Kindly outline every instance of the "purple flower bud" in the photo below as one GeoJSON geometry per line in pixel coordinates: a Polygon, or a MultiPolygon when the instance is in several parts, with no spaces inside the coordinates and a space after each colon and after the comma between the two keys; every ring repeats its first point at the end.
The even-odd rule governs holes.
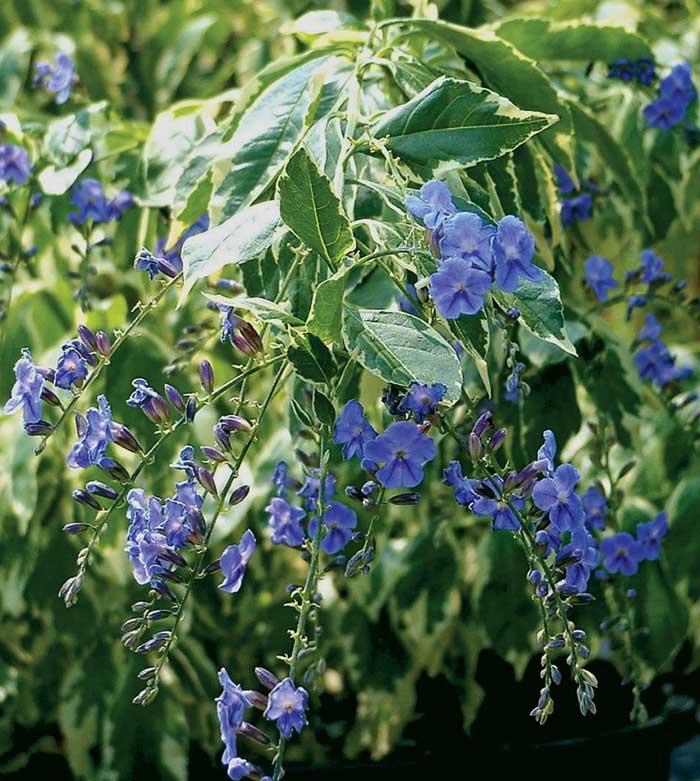
{"type": "Polygon", "coordinates": [[[239,332],[232,332],[229,337],[231,344],[238,350],[248,357],[252,357],[255,355],[256,351],[253,345],[249,343],[249,342],[243,334],[239,332]]]}
{"type": "Polygon", "coordinates": [[[214,447],[208,446],[202,446],[200,449],[204,456],[211,461],[217,463],[223,463],[227,461],[227,456],[218,449],[214,447]]]}
{"type": "Polygon", "coordinates": [[[214,383],[215,383],[213,367],[209,361],[205,359],[200,365],[199,372],[202,386],[207,393],[212,393],[214,389],[214,383]]]}
{"type": "Polygon", "coordinates": [[[95,336],[97,348],[97,351],[104,357],[108,357],[111,353],[111,342],[107,334],[103,331],[98,331],[95,336]]]}
{"type": "Polygon", "coordinates": [[[204,574],[207,575],[212,574],[221,570],[221,560],[217,559],[210,563],[204,570],[204,574]]]}
{"type": "Polygon", "coordinates": [[[172,616],[172,611],[165,609],[156,609],[158,610],[153,610],[147,613],[146,618],[149,621],[157,621],[165,619],[172,616]]]}
{"type": "Polygon", "coordinates": [[[156,592],[162,597],[171,601],[174,602],[176,601],[176,597],[167,585],[160,580],[152,580],[151,584],[151,588],[156,592]]]}
{"type": "Polygon", "coordinates": [[[127,482],[129,478],[129,474],[125,468],[117,461],[107,456],[103,456],[96,465],[108,474],[114,479],[121,483],[127,482]]]}
{"type": "Polygon", "coordinates": [[[227,433],[232,433],[236,431],[252,432],[252,425],[245,419],[237,415],[226,415],[219,418],[218,425],[222,427],[227,433]]]}
{"type": "Polygon", "coordinates": [[[178,412],[183,413],[185,412],[185,403],[182,395],[175,387],[169,384],[164,384],[164,391],[169,401],[178,412]]]}
{"type": "Polygon", "coordinates": [[[40,420],[35,422],[25,424],[24,428],[26,433],[30,436],[49,436],[53,431],[53,426],[48,422],[44,420],[40,420]]]}
{"type": "Polygon", "coordinates": [[[481,437],[492,425],[492,412],[487,411],[478,418],[473,427],[472,431],[477,437],[481,437]]]}
{"type": "Polygon", "coordinates": [[[72,534],[77,534],[93,528],[91,524],[85,523],[76,522],[64,525],[63,530],[65,533],[72,534]]]}
{"type": "Polygon", "coordinates": [[[506,312],[506,317],[511,320],[517,320],[521,314],[520,310],[516,307],[510,307],[506,312]]]}
{"type": "Polygon", "coordinates": [[[266,746],[272,743],[271,739],[267,735],[257,728],[247,722],[242,722],[236,731],[240,734],[256,742],[266,746]]]}
{"type": "Polygon", "coordinates": [[[76,431],[78,438],[82,438],[87,430],[87,420],[82,413],[78,412],[75,416],[75,423],[76,431]]]}
{"type": "Polygon", "coordinates": [[[494,433],[491,438],[487,447],[487,454],[491,455],[495,452],[501,447],[504,442],[507,435],[507,431],[505,428],[501,428],[494,433]]]}
{"type": "Polygon", "coordinates": [[[169,278],[173,279],[177,277],[181,272],[167,259],[159,256],[156,260],[156,265],[159,271],[169,278]]]}
{"type": "Polygon", "coordinates": [[[346,495],[352,499],[359,501],[363,500],[363,495],[359,489],[354,486],[346,486],[345,491],[346,495]]]}
{"type": "Polygon", "coordinates": [[[92,494],[94,494],[110,500],[115,500],[119,494],[114,489],[99,481],[91,481],[86,484],[86,489],[92,494]]]}
{"type": "Polygon", "coordinates": [[[151,687],[149,686],[140,691],[132,700],[132,704],[147,706],[154,700],[158,692],[158,688],[155,686],[151,687]]]}
{"type": "Polygon", "coordinates": [[[57,407],[61,405],[59,397],[52,391],[44,385],[41,391],[40,396],[41,400],[45,401],[49,404],[57,407]]]}
{"type": "Polygon", "coordinates": [[[239,324],[239,330],[252,348],[254,352],[262,351],[263,345],[261,338],[258,332],[252,324],[242,319],[239,324]]]}
{"type": "Polygon", "coordinates": [[[202,513],[197,507],[190,505],[187,509],[187,514],[194,532],[202,537],[205,533],[206,529],[206,522],[202,513]]]}
{"type": "Polygon", "coordinates": [[[82,576],[77,575],[65,581],[59,592],[59,597],[63,599],[67,607],[70,607],[76,604],[78,599],[78,595],[82,586],[82,576]]]}
{"type": "Polygon", "coordinates": [[[482,452],[482,448],[481,441],[480,437],[472,431],[469,435],[468,440],[468,447],[471,459],[477,461],[480,457],[482,452]]]}
{"type": "Polygon", "coordinates": [[[196,478],[200,484],[204,489],[215,497],[218,497],[218,490],[216,486],[213,473],[204,467],[200,466],[196,466],[195,469],[196,478]]]}
{"type": "Polygon", "coordinates": [[[421,494],[414,492],[405,492],[391,497],[388,501],[392,504],[397,505],[415,505],[421,501],[421,494]]]}
{"type": "Polygon", "coordinates": [[[263,667],[256,667],[254,670],[256,676],[262,685],[271,691],[279,683],[279,679],[269,670],[263,667]]]}
{"type": "Polygon", "coordinates": [[[162,551],[159,554],[159,558],[165,559],[167,561],[171,562],[177,566],[184,567],[188,566],[186,561],[183,556],[174,549],[169,547],[163,547],[162,551]]]}
{"type": "Polygon", "coordinates": [[[37,373],[44,377],[46,381],[52,384],[55,384],[56,378],[56,369],[51,368],[36,367],[37,373]]]}
{"type": "Polygon", "coordinates": [[[229,500],[229,506],[234,506],[239,504],[246,499],[250,492],[250,486],[246,485],[242,485],[235,489],[231,494],[229,500]]]}
{"type": "Polygon", "coordinates": [[[225,450],[231,450],[231,442],[229,432],[221,424],[217,424],[213,430],[214,436],[218,444],[225,450]]]}
{"type": "Polygon", "coordinates": [[[83,489],[75,489],[72,493],[72,497],[76,502],[90,507],[98,511],[102,509],[100,505],[93,497],[93,496],[83,489]]]}
{"type": "Polygon", "coordinates": [[[262,711],[266,709],[268,702],[268,697],[254,690],[245,690],[244,694],[253,707],[255,707],[262,711]]]}
{"type": "Polygon", "coordinates": [[[132,432],[124,425],[113,421],[111,428],[111,433],[115,444],[129,452],[136,453],[143,452],[143,448],[132,432]]]}
{"type": "Polygon", "coordinates": [[[79,338],[88,349],[94,352],[99,351],[95,334],[85,325],[82,324],[77,327],[79,338]]]}
{"type": "Polygon", "coordinates": [[[517,474],[515,485],[518,485],[529,482],[539,474],[547,471],[549,467],[549,462],[545,459],[540,459],[527,465],[517,474]]]}
{"type": "Polygon", "coordinates": [[[191,395],[188,399],[185,410],[185,417],[188,423],[194,420],[197,409],[197,400],[195,396],[191,395]]]}

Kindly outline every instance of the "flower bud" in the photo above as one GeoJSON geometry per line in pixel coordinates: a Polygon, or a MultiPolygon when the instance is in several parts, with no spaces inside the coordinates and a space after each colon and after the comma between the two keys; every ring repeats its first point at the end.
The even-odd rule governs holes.
{"type": "Polygon", "coordinates": [[[98,511],[102,509],[101,505],[93,498],[93,496],[83,489],[75,489],[72,493],[72,497],[76,502],[90,507],[98,511]]]}
{"type": "Polygon", "coordinates": [[[250,486],[246,485],[242,485],[235,489],[231,494],[229,498],[229,506],[234,506],[239,504],[246,499],[250,492],[250,486]]]}
{"type": "Polygon", "coordinates": [[[85,325],[82,324],[78,326],[77,330],[79,338],[88,349],[94,352],[98,351],[97,341],[94,333],[85,325]]]}
{"type": "Polygon", "coordinates": [[[468,447],[471,459],[476,461],[480,458],[482,451],[482,446],[481,441],[479,436],[472,431],[469,435],[468,440],[468,447]]]}
{"type": "Polygon", "coordinates": [[[99,330],[95,335],[97,350],[103,357],[109,357],[111,353],[111,342],[108,335],[103,331],[99,330]]]}
{"type": "Polygon", "coordinates": [[[165,609],[156,609],[158,610],[153,610],[146,614],[146,619],[149,621],[157,621],[165,619],[172,616],[172,611],[165,609]]]}
{"type": "Polygon", "coordinates": [[[167,259],[159,256],[156,260],[156,265],[159,271],[169,278],[173,279],[177,277],[181,272],[167,259]]]}
{"type": "Polygon", "coordinates": [[[262,711],[263,711],[267,708],[268,700],[267,696],[260,693],[254,690],[245,690],[244,694],[251,704],[255,707],[262,711]]]}
{"type": "Polygon", "coordinates": [[[103,456],[98,463],[99,467],[114,479],[121,483],[127,482],[129,478],[129,474],[125,468],[117,461],[109,457],[103,456]]]}
{"type": "Polygon", "coordinates": [[[44,401],[51,405],[56,407],[61,406],[60,398],[52,391],[48,387],[44,386],[41,391],[40,398],[44,401]]]}
{"type": "Polygon", "coordinates": [[[197,401],[196,396],[192,395],[188,399],[185,410],[185,417],[188,423],[194,420],[197,409],[197,401]]]}
{"type": "Polygon", "coordinates": [[[212,562],[204,569],[203,574],[206,575],[212,574],[221,570],[221,563],[220,559],[216,559],[216,560],[212,562]]]}
{"type": "Polygon", "coordinates": [[[487,454],[491,455],[499,449],[502,445],[507,435],[507,431],[505,428],[501,428],[494,433],[491,438],[487,447],[487,454]]]}
{"type": "Polygon", "coordinates": [[[158,692],[158,687],[147,687],[142,690],[132,699],[132,703],[138,705],[147,706],[154,700],[158,692]]]}
{"type": "Polygon", "coordinates": [[[232,414],[223,416],[220,418],[217,425],[221,426],[227,433],[232,433],[236,431],[252,432],[252,425],[245,419],[237,415],[232,414]]]}
{"type": "Polygon", "coordinates": [[[241,726],[236,729],[237,733],[246,737],[265,746],[271,745],[272,741],[268,736],[256,727],[246,722],[242,722],[241,726]]]}
{"type": "Polygon", "coordinates": [[[392,504],[397,505],[415,505],[421,501],[421,494],[414,492],[406,492],[392,496],[388,501],[392,504]]]}
{"type": "Polygon", "coordinates": [[[218,490],[216,486],[213,473],[204,467],[200,466],[195,466],[195,474],[198,481],[204,489],[215,497],[218,497],[218,490]]]}
{"type": "Polygon", "coordinates": [[[213,392],[215,381],[213,368],[210,362],[205,359],[200,365],[199,371],[201,384],[204,390],[209,394],[213,392]]]}
{"type": "Polygon", "coordinates": [[[91,481],[86,484],[86,489],[92,494],[111,500],[115,500],[119,494],[114,489],[99,481],[91,481]]]}
{"type": "Polygon", "coordinates": [[[477,420],[474,425],[472,431],[473,434],[480,438],[492,425],[492,413],[488,411],[482,414],[477,420]]]}
{"type": "Polygon", "coordinates": [[[32,423],[28,423],[24,425],[25,432],[30,436],[47,436],[53,433],[53,426],[48,422],[44,420],[40,420],[32,423]]]}
{"type": "Polygon", "coordinates": [[[222,449],[227,450],[231,450],[231,441],[229,433],[221,424],[217,424],[214,428],[213,431],[215,439],[222,449]]]}
{"type": "Polygon", "coordinates": [[[127,427],[120,423],[113,422],[111,428],[112,437],[115,444],[129,452],[136,453],[143,452],[143,448],[133,433],[127,427]]]}
{"type": "Polygon", "coordinates": [[[521,314],[520,310],[516,307],[510,307],[506,312],[506,317],[510,320],[514,321],[518,319],[521,314]]]}
{"type": "Polygon", "coordinates": [[[256,676],[262,685],[271,691],[279,683],[279,679],[269,669],[262,667],[255,667],[254,671],[256,676]]]}
{"type": "Polygon", "coordinates": [[[177,388],[169,384],[164,384],[164,391],[169,401],[178,412],[183,413],[185,412],[185,403],[183,397],[177,388]]]}
{"type": "Polygon", "coordinates": [[[89,529],[95,528],[91,524],[85,523],[76,522],[64,525],[63,530],[65,533],[72,534],[76,534],[81,533],[89,529]]]}
{"type": "Polygon", "coordinates": [[[63,599],[67,607],[70,607],[76,604],[78,599],[78,595],[82,586],[82,576],[77,575],[65,581],[59,592],[59,597],[63,599]]]}
{"type": "Polygon", "coordinates": [[[218,449],[214,447],[210,446],[201,446],[200,450],[205,457],[209,460],[215,463],[224,463],[228,460],[227,456],[218,449]]]}
{"type": "Polygon", "coordinates": [[[216,286],[219,289],[236,294],[242,293],[244,291],[244,287],[239,283],[233,280],[222,278],[217,281],[216,286]]]}
{"type": "Polygon", "coordinates": [[[188,566],[187,562],[182,555],[172,548],[164,547],[159,554],[159,558],[163,559],[181,567],[186,567],[188,566]]]}
{"type": "Polygon", "coordinates": [[[197,535],[204,536],[206,529],[206,522],[204,516],[198,508],[190,505],[187,509],[187,515],[194,531],[197,535]]]}
{"type": "Polygon", "coordinates": [[[87,420],[82,413],[78,412],[75,416],[75,425],[76,431],[78,438],[82,438],[85,433],[87,429],[87,420]]]}

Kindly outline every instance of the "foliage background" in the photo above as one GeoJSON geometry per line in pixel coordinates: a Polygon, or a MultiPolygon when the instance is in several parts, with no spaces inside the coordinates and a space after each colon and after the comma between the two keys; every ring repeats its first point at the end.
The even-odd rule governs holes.
{"type": "MultiPolygon", "coordinates": [[[[81,514],[69,497],[77,477],[65,468],[64,454],[73,432],[63,431],[38,460],[17,419],[1,418],[0,439],[3,467],[0,479],[0,765],[6,773],[23,769],[36,755],[64,754],[76,778],[126,779],[149,770],[158,778],[185,779],[189,762],[217,768],[219,741],[212,700],[217,693],[216,669],[251,670],[257,663],[275,667],[275,656],[286,647],[290,617],[283,605],[285,584],[303,576],[299,561],[264,550],[235,602],[204,581],[173,659],[173,676],[149,709],[131,706],[139,660],[115,643],[131,602],[139,597],[122,550],[124,527],[113,524],[79,605],[67,611],[55,594],[74,565],[76,546],[59,528],[81,514]]],[[[121,221],[112,246],[97,257],[99,303],[86,317],[89,326],[109,330],[123,326],[134,303],[147,295],[148,283],[131,268],[138,247],[168,233],[169,225],[158,188],[167,186],[173,159],[152,157],[160,172],[143,179],[141,149],[159,115],[177,102],[182,111],[211,99],[212,117],[270,60],[303,50],[304,35],[293,35],[292,21],[301,13],[329,5],[278,0],[71,1],[11,0],[0,5],[0,110],[20,112],[30,128],[61,114],[51,103],[37,107],[25,80],[31,58],[60,48],[74,54],[86,95],[110,103],[95,120],[94,137],[103,183],[126,186],[152,203],[145,219],[134,209],[121,221]]],[[[479,651],[493,649],[522,675],[532,654],[535,625],[523,581],[525,562],[507,538],[476,535],[442,488],[435,468],[431,502],[395,516],[400,525],[369,578],[338,589],[326,614],[328,672],[320,705],[294,756],[312,762],[342,755],[384,755],[403,737],[410,745],[412,719],[428,707],[425,690],[458,693],[459,718],[470,725],[485,693],[476,680],[479,651]]],[[[668,503],[672,521],[665,562],[641,577],[638,587],[650,593],[659,640],[645,651],[650,671],[689,671],[698,665],[699,536],[693,526],[700,508],[700,483],[693,443],[659,401],[619,369],[630,360],[590,338],[577,346],[586,361],[576,363],[532,340],[521,345],[533,368],[528,380],[534,390],[521,413],[508,422],[531,454],[545,427],[552,427],[572,455],[586,444],[580,425],[602,410],[613,422],[622,445],[618,467],[633,455],[638,464],[628,485],[630,520],[668,503]],[[644,397],[643,415],[622,426],[620,409],[609,408],[614,392],[629,412],[644,397]]],[[[570,299],[582,305],[579,264],[590,251],[613,258],[634,257],[650,242],[666,260],[670,272],[698,292],[700,155],[695,149],[650,148],[636,123],[643,99],[604,85],[589,98],[602,123],[612,126],[641,189],[646,213],[630,203],[631,183],[609,177],[609,158],[578,148],[590,176],[614,195],[568,238],[568,257],[557,256],[558,280],[570,299]]],[[[29,343],[37,360],[50,363],[79,320],[66,272],[74,266],[67,199],[56,198],[33,224],[33,273],[19,280],[0,346],[0,399],[10,395],[11,368],[21,347],[29,343]]],[[[496,3],[464,0],[438,4],[441,18],[470,25],[533,14],[563,21],[581,16],[636,27],[668,64],[686,58],[698,65],[700,15],[694,4],[563,2],[496,3]]],[[[162,384],[162,370],[173,358],[183,327],[203,316],[201,301],[191,300],[184,308],[159,310],[138,339],[125,346],[103,380],[112,399],[126,399],[132,376],[162,384]]],[[[283,453],[293,462],[294,435],[279,426],[281,406],[275,421],[268,420],[246,474],[254,490],[245,511],[260,524],[273,464],[283,453]]],[[[698,328],[691,320],[666,316],[665,335],[697,366],[698,328]]],[[[585,92],[585,67],[554,60],[543,66],[561,90],[572,96],[585,92]]],[[[411,8],[384,0],[370,7],[359,1],[333,6],[359,16],[406,14],[411,8]]],[[[377,278],[356,292],[356,303],[380,307],[394,297],[385,281],[377,278]]],[[[630,341],[634,330],[617,319],[598,326],[618,346],[630,341]]],[[[118,417],[147,441],[151,429],[138,411],[122,406],[118,417]]],[[[216,542],[221,548],[243,519],[232,510],[217,528],[216,542]]],[[[189,357],[177,379],[182,391],[194,389],[197,352],[189,357]]],[[[208,355],[223,377],[230,368],[230,348],[216,345],[208,355]]],[[[206,443],[215,415],[198,416],[193,441],[206,443]]],[[[310,305],[308,282],[298,281],[291,294],[301,312],[310,305]]],[[[166,470],[151,470],[149,487],[156,493],[169,490],[166,470]]],[[[185,437],[160,456],[164,464],[173,460],[185,437]]],[[[366,379],[363,394],[376,397],[381,385],[366,379]]],[[[587,619],[593,627],[601,616],[594,608],[587,619]]]]}

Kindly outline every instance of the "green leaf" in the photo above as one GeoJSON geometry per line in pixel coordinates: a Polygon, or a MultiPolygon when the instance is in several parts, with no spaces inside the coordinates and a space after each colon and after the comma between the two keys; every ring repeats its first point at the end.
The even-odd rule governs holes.
{"type": "Polygon", "coordinates": [[[653,53],[642,37],[622,27],[587,23],[577,20],[573,22],[559,23],[544,19],[529,18],[508,20],[499,25],[496,31],[498,35],[511,43],[525,55],[535,60],[598,61],[610,63],[622,58],[635,60],[647,57],[653,59],[653,53]]]}
{"type": "Polygon", "coordinates": [[[386,382],[406,386],[412,381],[428,384],[442,383],[447,386],[447,398],[452,401],[459,399],[463,382],[461,366],[453,347],[449,344],[431,327],[418,318],[402,312],[362,309],[346,304],[344,308],[343,335],[347,349],[355,359],[371,372],[386,382]]]}
{"type": "Polygon", "coordinates": [[[423,163],[434,160],[453,161],[466,165],[495,158],[507,153],[557,121],[557,116],[530,111],[522,111],[506,99],[487,89],[454,78],[441,77],[408,102],[386,113],[372,128],[373,135],[378,138],[388,137],[387,146],[397,154],[409,160],[423,163]]]}
{"type": "Polygon", "coordinates": [[[313,108],[321,90],[324,74],[321,67],[332,60],[326,57],[314,59],[299,66],[284,75],[264,90],[242,116],[233,136],[226,144],[231,153],[217,165],[217,171],[222,171],[223,177],[218,179],[212,205],[216,213],[228,217],[255,201],[274,180],[310,125],[314,113],[313,108]]]}
{"type": "Polygon", "coordinates": [[[347,269],[342,268],[332,276],[320,283],[315,289],[308,318],[306,324],[307,330],[316,335],[325,342],[339,342],[341,337],[343,313],[343,301],[345,292],[347,269]]]}
{"type": "Polygon", "coordinates": [[[86,149],[90,144],[97,125],[104,121],[108,108],[106,100],[89,106],[75,113],[49,123],[44,140],[43,151],[48,160],[58,168],[63,168],[72,164],[76,156],[86,149]]]}
{"type": "Polygon", "coordinates": [[[700,478],[690,477],[679,484],[668,501],[669,527],[668,537],[663,541],[663,548],[670,570],[676,574],[680,581],[686,580],[689,598],[696,601],[700,598],[700,568],[697,564],[700,560],[700,536],[697,532],[700,515],[700,478]]]}
{"type": "Polygon", "coordinates": [[[555,279],[541,268],[541,278],[535,282],[522,278],[515,293],[505,293],[501,291],[494,291],[494,296],[504,308],[517,307],[521,313],[519,322],[535,336],[556,345],[567,353],[576,356],[577,353],[566,332],[559,287],[555,279]]]}
{"type": "Polygon", "coordinates": [[[337,372],[337,368],[330,352],[323,342],[312,334],[296,335],[294,343],[290,345],[287,351],[287,355],[299,377],[313,383],[330,384],[337,372]]]}
{"type": "Polygon", "coordinates": [[[51,195],[61,195],[67,191],[74,183],[91,162],[93,153],[91,149],[87,148],[81,151],[76,157],[74,161],[65,167],[61,167],[51,164],[42,170],[38,177],[39,182],[44,193],[51,195]]]}
{"type": "Polygon", "coordinates": [[[184,283],[182,294],[183,299],[199,279],[209,276],[229,264],[244,262],[257,256],[269,248],[279,232],[281,224],[278,204],[274,201],[266,201],[246,209],[214,228],[191,237],[184,243],[182,252],[184,283]]]}
{"type": "Polygon", "coordinates": [[[264,322],[273,322],[286,324],[295,327],[303,326],[304,322],[290,313],[285,306],[260,297],[251,297],[241,296],[234,298],[204,292],[204,296],[214,303],[235,308],[241,308],[247,311],[252,311],[258,319],[264,322]]]}
{"type": "Polygon", "coordinates": [[[491,396],[492,391],[486,357],[489,349],[490,337],[486,313],[482,310],[474,315],[462,315],[458,319],[449,321],[450,330],[461,343],[474,362],[487,394],[491,396]]]}
{"type": "Polygon", "coordinates": [[[552,152],[569,171],[575,170],[573,155],[572,122],[568,106],[559,97],[555,88],[547,76],[540,70],[535,62],[490,30],[468,28],[437,20],[414,19],[399,21],[416,30],[438,38],[453,47],[475,65],[487,86],[514,102],[521,110],[539,111],[559,116],[559,123],[542,133],[542,140],[551,148],[552,152]]]}
{"type": "Polygon", "coordinates": [[[338,261],[354,247],[354,240],[348,219],[344,213],[339,199],[333,191],[330,179],[320,172],[305,150],[301,147],[290,159],[278,184],[281,217],[284,222],[300,240],[320,254],[332,268],[336,267],[338,261]]]}
{"type": "Polygon", "coordinates": [[[20,27],[4,39],[0,51],[0,107],[10,107],[14,106],[19,92],[25,79],[29,64],[33,44],[27,30],[20,27]]]}
{"type": "Polygon", "coordinates": [[[162,51],[155,68],[155,76],[157,85],[156,94],[156,101],[160,106],[170,100],[185,77],[190,63],[200,49],[205,35],[216,21],[216,17],[212,15],[205,15],[191,19],[184,25],[170,45],[162,51]]]}

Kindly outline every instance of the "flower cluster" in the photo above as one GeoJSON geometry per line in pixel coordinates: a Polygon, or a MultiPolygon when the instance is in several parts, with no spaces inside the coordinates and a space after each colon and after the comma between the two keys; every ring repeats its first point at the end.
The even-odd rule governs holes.
{"type": "Polygon", "coordinates": [[[637,335],[637,343],[641,345],[634,355],[634,363],[640,378],[650,382],[659,389],[663,389],[687,378],[692,372],[691,367],[680,367],[676,365],[676,360],[660,337],[661,327],[653,314],[647,314],[644,325],[637,335]]]}
{"type": "Polygon", "coordinates": [[[567,171],[557,163],[554,167],[554,172],[560,194],[571,196],[563,199],[560,213],[562,225],[566,228],[577,222],[587,221],[590,217],[593,205],[593,195],[597,189],[591,182],[583,182],[582,187],[578,192],[573,180],[567,171]]]}
{"type": "Polygon", "coordinates": [[[24,184],[29,178],[31,171],[31,163],[29,155],[26,149],[20,146],[12,144],[0,145],[0,181],[8,184],[13,182],[19,185],[24,184]]]}
{"type": "Polygon", "coordinates": [[[484,300],[494,283],[506,292],[514,292],[522,278],[533,281],[541,279],[541,271],[532,262],[535,252],[535,240],[523,222],[517,217],[510,215],[503,217],[496,226],[484,224],[479,215],[471,212],[457,212],[447,187],[439,181],[431,181],[421,188],[419,196],[408,196],[406,205],[411,214],[423,220],[424,225],[433,232],[431,242],[439,248],[438,271],[430,275],[429,292],[440,314],[447,319],[455,319],[464,314],[473,315],[483,308],[484,300]]]}
{"type": "Polygon", "coordinates": [[[91,178],[84,178],[71,188],[70,203],[78,209],[69,215],[70,220],[77,225],[82,225],[89,221],[96,223],[105,223],[115,220],[119,220],[125,211],[134,206],[135,202],[133,195],[125,190],[119,192],[108,200],[103,187],[98,180],[91,178]]]}
{"type": "Polygon", "coordinates": [[[688,107],[697,96],[697,92],[692,80],[690,65],[686,63],[680,63],[672,68],[671,72],[660,82],[657,98],[646,106],[643,113],[648,127],[667,131],[682,122],[685,117],[688,107]]]}
{"type": "Polygon", "coordinates": [[[634,80],[643,85],[648,86],[652,84],[656,78],[655,64],[652,58],[644,57],[634,61],[623,58],[617,60],[609,66],[608,77],[612,79],[618,79],[626,83],[628,83],[634,80]]]}
{"type": "Polygon", "coordinates": [[[603,559],[603,564],[608,573],[613,574],[619,573],[628,576],[634,575],[638,570],[639,564],[646,560],[659,560],[662,540],[668,532],[668,520],[666,512],[660,512],[652,521],[637,524],[636,537],[623,531],[604,538],[600,541],[600,552],[603,559]]]}
{"type": "Polygon", "coordinates": [[[55,58],[55,62],[53,66],[47,61],[38,62],[35,66],[34,87],[42,87],[55,94],[55,104],[60,105],[67,101],[71,93],[73,86],[78,80],[75,70],[75,66],[69,55],[64,52],[59,52],[55,58]]]}

